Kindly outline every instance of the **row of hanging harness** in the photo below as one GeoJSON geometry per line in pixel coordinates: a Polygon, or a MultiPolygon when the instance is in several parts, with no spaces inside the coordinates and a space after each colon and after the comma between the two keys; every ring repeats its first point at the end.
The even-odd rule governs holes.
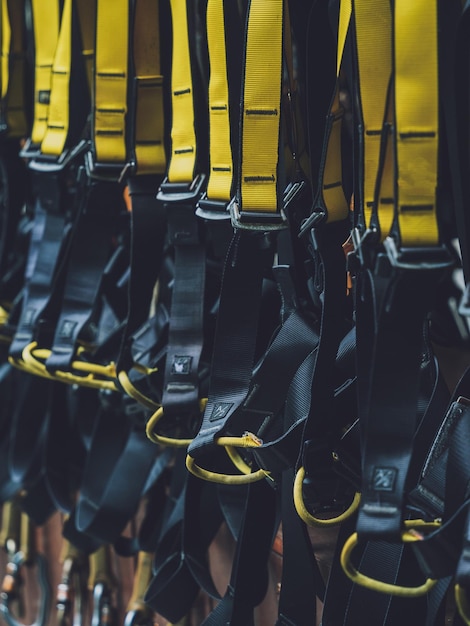
{"type": "MultiPolygon", "coordinates": [[[[109,548],[138,562],[126,623],[150,623],[157,613],[174,624],[188,618],[201,590],[214,601],[203,625],[254,626],[268,587],[268,563],[276,538],[282,537],[282,568],[276,626],[311,626],[321,608],[321,626],[470,624],[468,481],[469,370],[462,369],[458,383],[444,374],[440,356],[446,348],[465,354],[469,347],[468,138],[468,1],[383,0],[1,0],[0,389],[0,499],[4,513],[1,538],[12,570],[35,560],[20,537],[21,519],[40,528],[57,510],[63,514],[64,578],[82,592],[90,567],[98,607],[116,583],[109,575],[99,578],[109,548]],[[224,525],[233,539],[234,552],[228,586],[222,594],[208,560],[208,550],[224,525]],[[319,570],[311,531],[321,534],[337,531],[336,549],[327,576],[319,570]],[[138,519],[131,537],[125,529],[138,519]]],[[[10,592],[2,592],[0,607],[11,625],[10,592]]],[[[65,620],[70,598],[63,594],[59,619],[65,620]]],[[[47,623],[45,596],[39,622],[47,623]]]]}

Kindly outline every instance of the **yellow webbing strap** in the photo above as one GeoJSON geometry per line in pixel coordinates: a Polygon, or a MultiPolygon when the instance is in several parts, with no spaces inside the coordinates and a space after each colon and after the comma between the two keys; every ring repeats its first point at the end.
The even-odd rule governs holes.
{"type": "Polygon", "coordinates": [[[52,69],[58,40],[60,15],[58,0],[32,0],[32,10],[34,37],[35,55],[34,88],[34,101],[33,124],[31,134],[31,142],[36,145],[41,143],[46,132],[48,119],[52,77],[52,69]]]}
{"type": "Polygon", "coordinates": [[[196,160],[196,139],[194,121],[193,87],[191,70],[189,40],[186,0],[171,0],[172,26],[173,37],[172,52],[171,88],[172,103],[171,156],[168,173],[168,182],[173,183],[189,183],[194,179],[196,160]]]}
{"type": "Polygon", "coordinates": [[[93,77],[93,71],[95,55],[96,18],[97,0],[76,0],[76,4],[80,28],[82,48],[82,55],[84,59],[88,86],[90,94],[92,93],[93,77]]]}
{"type": "Polygon", "coordinates": [[[270,213],[278,212],[278,181],[277,172],[279,152],[280,114],[282,65],[283,0],[251,0],[248,20],[243,91],[242,150],[240,190],[241,210],[245,213],[252,211],[270,213]]]}
{"type": "Polygon", "coordinates": [[[143,551],[139,551],[137,559],[137,565],[134,577],[132,592],[127,605],[127,612],[136,611],[143,612],[149,616],[153,613],[151,609],[144,601],[144,597],[153,575],[153,553],[143,551]]]}
{"type": "Polygon", "coordinates": [[[136,87],[135,96],[135,148],[136,174],[163,174],[166,168],[166,157],[164,144],[163,78],[161,74],[160,57],[160,44],[159,3],[155,0],[137,0],[135,9],[133,47],[136,87]]]}
{"type": "Polygon", "coordinates": [[[59,157],[64,150],[68,134],[70,120],[69,103],[69,93],[72,56],[72,0],[65,0],[61,19],[59,36],[52,71],[51,91],[47,129],[41,144],[41,153],[59,157]]]}
{"type": "Polygon", "coordinates": [[[349,212],[349,203],[345,197],[342,182],[342,163],[341,154],[342,148],[343,108],[340,103],[340,83],[339,78],[345,45],[352,11],[351,0],[342,0],[340,5],[338,29],[337,54],[337,77],[335,89],[329,111],[330,125],[327,130],[326,147],[324,168],[321,173],[320,190],[323,206],[327,211],[326,218],[328,222],[340,221],[346,218],[349,212]]]}
{"type": "MultiPolygon", "coordinates": [[[[392,43],[391,36],[392,18],[389,0],[382,0],[372,3],[365,0],[355,0],[354,4],[358,71],[359,78],[360,104],[362,115],[363,143],[362,178],[363,187],[362,195],[364,219],[366,228],[370,226],[370,219],[375,200],[375,191],[381,147],[383,125],[386,114],[388,89],[392,70],[392,43]]],[[[394,210],[393,191],[382,176],[382,192],[388,189],[392,194],[382,193],[379,202],[378,211],[382,238],[388,235],[392,223],[394,210]]],[[[387,169],[387,174],[394,173],[387,169]]]]}
{"type": "Polygon", "coordinates": [[[92,126],[95,155],[98,162],[105,163],[118,164],[127,162],[126,136],[126,128],[128,73],[129,13],[128,1],[122,0],[98,0],[97,13],[95,62],[95,73],[93,113],[94,117],[92,126]]]}
{"type": "Polygon", "coordinates": [[[210,67],[209,93],[210,163],[210,171],[207,189],[207,197],[212,200],[230,201],[232,193],[233,167],[233,162],[230,138],[229,93],[227,75],[227,63],[225,41],[224,0],[208,0],[207,9],[207,33],[210,67]]]}
{"type": "Polygon", "coordinates": [[[438,143],[438,59],[437,0],[419,0],[396,0],[394,22],[395,102],[397,180],[397,206],[399,230],[402,246],[437,246],[439,236],[436,217],[436,202],[438,143]]]}
{"type": "Polygon", "coordinates": [[[1,22],[2,42],[2,55],[1,80],[2,84],[1,95],[2,101],[5,111],[5,119],[10,137],[22,137],[27,135],[28,127],[25,109],[25,83],[26,59],[24,29],[24,0],[2,0],[1,22]]]}
{"type": "Polygon", "coordinates": [[[90,568],[88,580],[88,587],[92,590],[94,586],[100,583],[106,585],[111,589],[116,589],[116,578],[113,565],[113,558],[112,547],[105,543],[90,555],[90,568]]]}

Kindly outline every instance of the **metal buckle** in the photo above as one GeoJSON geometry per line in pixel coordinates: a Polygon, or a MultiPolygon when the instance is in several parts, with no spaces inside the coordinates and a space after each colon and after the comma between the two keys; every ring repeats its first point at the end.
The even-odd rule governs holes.
{"type": "Polygon", "coordinates": [[[242,230],[259,231],[263,232],[284,230],[288,227],[286,215],[282,209],[277,213],[266,213],[255,211],[241,211],[237,199],[233,198],[229,204],[228,208],[233,227],[242,230]]]}
{"type": "Polygon", "coordinates": [[[387,236],[383,243],[386,252],[391,265],[397,269],[420,270],[434,270],[450,268],[456,263],[449,251],[444,245],[436,246],[426,246],[409,248],[405,247],[398,248],[395,240],[392,236],[387,236]]]}
{"type": "Polygon", "coordinates": [[[199,174],[189,183],[173,183],[169,182],[167,176],[162,182],[157,193],[156,199],[166,204],[183,204],[197,201],[202,191],[202,188],[206,178],[205,174],[199,174]]]}
{"type": "Polygon", "coordinates": [[[124,163],[106,163],[95,161],[91,149],[85,155],[85,170],[88,178],[95,181],[108,182],[114,182],[121,183],[128,174],[132,174],[135,169],[135,163],[131,161],[124,163]]]}
{"type": "Polygon", "coordinates": [[[240,209],[237,199],[233,198],[229,204],[228,208],[232,222],[234,228],[245,230],[259,231],[263,232],[284,230],[288,228],[286,213],[290,206],[300,195],[305,187],[305,181],[298,181],[293,183],[289,183],[284,191],[283,198],[283,205],[279,212],[244,211],[240,209]]]}
{"type": "Polygon", "coordinates": [[[24,146],[20,149],[19,153],[19,157],[28,161],[28,162],[35,158],[39,157],[41,154],[40,148],[40,144],[33,144],[31,138],[28,138],[25,142],[24,146]]]}
{"type": "Polygon", "coordinates": [[[63,171],[72,162],[82,155],[86,150],[88,146],[88,142],[86,140],[82,140],[70,150],[64,150],[60,156],[46,155],[39,152],[36,156],[32,157],[28,164],[28,167],[35,172],[44,173],[58,173],[63,171]]]}

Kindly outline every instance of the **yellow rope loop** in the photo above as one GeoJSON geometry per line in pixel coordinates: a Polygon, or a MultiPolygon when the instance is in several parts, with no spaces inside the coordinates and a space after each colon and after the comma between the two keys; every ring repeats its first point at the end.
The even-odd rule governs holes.
{"type": "Polygon", "coordinates": [[[221,484],[234,485],[244,485],[256,482],[264,479],[268,476],[265,470],[258,470],[249,474],[232,475],[219,473],[208,470],[197,465],[193,457],[187,454],[186,461],[186,467],[193,475],[204,480],[221,484]]]}
{"type": "Polygon", "coordinates": [[[454,592],[456,605],[459,613],[462,619],[467,626],[470,626],[470,606],[465,588],[458,584],[456,584],[454,588],[454,592]]]}
{"type": "MultiPolygon", "coordinates": [[[[169,446],[182,448],[186,448],[192,441],[192,439],[184,438],[174,438],[165,436],[157,433],[155,429],[162,418],[164,414],[164,410],[163,406],[159,406],[148,420],[146,427],[146,433],[148,438],[154,443],[164,446],[169,446]]],[[[207,402],[207,397],[199,400],[199,409],[202,414],[204,412],[207,402]]]]}
{"type": "MultiPolygon", "coordinates": [[[[353,533],[345,542],[341,552],[340,561],[343,570],[348,577],[355,583],[377,592],[395,596],[412,598],[422,596],[429,592],[436,583],[438,580],[429,578],[421,585],[413,587],[402,586],[388,583],[374,579],[359,572],[351,562],[351,556],[354,549],[359,542],[357,533],[353,533]]],[[[428,522],[421,520],[406,520],[404,523],[405,528],[401,536],[402,543],[409,543],[422,540],[423,536],[420,530],[434,529],[440,525],[439,521],[428,522]]]]}
{"type": "Polygon", "coordinates": [[[135,400],[140,404],[145,407],[153,411],[156,411],[162,406],[150,398],[141,392],[135,387],[131,381],[127,372],[123,370],[117,374],[117,378],[120,385],[126,394],[135,400]]]}
{"type": "Polygon", "coordinates": [[[294,483],[293,494],[294,503],[297,513],[302,520],[309,526],[322,528],[334,526],[340,524],[356,512],[359,506],[361,497],[360,493],[356,492],[350,505],[343,513],[331,518],[323,519],[315,517],[306,507],[303,495],[303,482],[305,478],[305,469],[302,467],[297,471],[294,483]]]}
{"type": "MultiPolygon", "coordinates": [[[[58,370],[53,373],[49,372],[44,363],[51,354],[51,350],[37,347],[37,342],[32,342],[24,348],[22,353],[23,369],[28,372],[48,379],[71,384],[76,384],[84,387],[114,391],[118,390],[115,381],[116,375],[114,362],[105,365],[77,360],[72,361],[71,368],[81,374],[76,374],[72,371],[69,372],[58,370]]],[[[76,355],[79,356],[85,352],[84,348],[79,348],[76,355]]]]}
{"type": "Polygon", "coordinates": [[[186,461],[186,467],[195,476],[211,482],[236,485],[249,484],[265,479],[273,480],[269,472],[261,468],[255,471],[251,467],[241,456],[238,452],[236,448],[256,448],[262,445],[262,441],[252,433],[245,432],[243,436],[222,436],[215,440],[215,445],[225,448],[230,459],[236,468],[241,472],[240,475],[224,474],[205,469],[199,466],[192,457],[188,455],[186,461]]]}

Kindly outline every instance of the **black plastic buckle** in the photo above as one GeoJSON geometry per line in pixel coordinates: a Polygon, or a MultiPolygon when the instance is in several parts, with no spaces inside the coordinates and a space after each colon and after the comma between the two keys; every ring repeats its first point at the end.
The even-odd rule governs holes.
{"type": "Polygon", "coordinates": [[[96,161],[91,150],[89,150],[85,155],[85,170],[89,179],[94,181],[109,182],[115,182],[120,183],[124,180],[126,176],[132,174],[135,169],[135,163],[130,161],[125,163],[105,163],[96,161]]]}
{"type": "Polygon", "coordinates": [[[28,138],[25,142],[24,146],[20,149],[19,154],[20,158],[24,159],[28,162],[35,158],[37,158],[41,156],[40,144],[33,144],[31,138],[28,138]]]}
{"type": "Polygon", "coordinates": [[[219,221],[230,220],[230,214],[228,210],[229,203],[227,202],[209,199],[206,192],[204,192],[198,202],[196,208],[196,215],[202,219],[219,221]]]}
{"type": "Polygon", "coordinates": [[[465,287],[465,289],[458,307],[458,313],[465,317],[470,317],[470,282],[465,287]]]}
{"type": "MultiPolygon", "coordinates": [[[[88,146],[88,142],[86,140],[82,140],[77,145],[70,149],[64,150],[60,156],[50,155],[46,155],[39,152],[36,156],[32,157],[28,164],[28,167],[35,172],[55,174],[63,171],[74,161],[83,154],[84,154],[88,146]]],[[[32,150],[29,154],[33,154],[32,150]]]]}
{"type": "Polygon", "coordinates": [[[455,260],[448,249],[444,245],[434,246],[423,246],[410,248],[404,247],[398,247],[394,238],[388,235],[383,243],[388,258],[392,267],[399,269],[410,270],[436,270],[450,268],[455,265],[455,260]]]}
{"type": "Polygon", "coordinates": [[[162,182],[157,193],[157,199],[165,204],[193,204],[198,201],[200,195],[206,178],[205,174],[200,173],[189,183],[173,183],[169,182],[167,176],[162,182]]]}
{"type": "Polygon", "coordinates": [[[244,211],[240,209],[239,203],[236,197],[230,201],[228,208],[233,227],[238,229],[264,232],[284,230],[288,228],[286,213],[290,205],[297,199],[304,189],[305,184],[302,180],[298,182],[290,183],[285,189],[283,197],[283,207],[277,212],[244,211]]]}

